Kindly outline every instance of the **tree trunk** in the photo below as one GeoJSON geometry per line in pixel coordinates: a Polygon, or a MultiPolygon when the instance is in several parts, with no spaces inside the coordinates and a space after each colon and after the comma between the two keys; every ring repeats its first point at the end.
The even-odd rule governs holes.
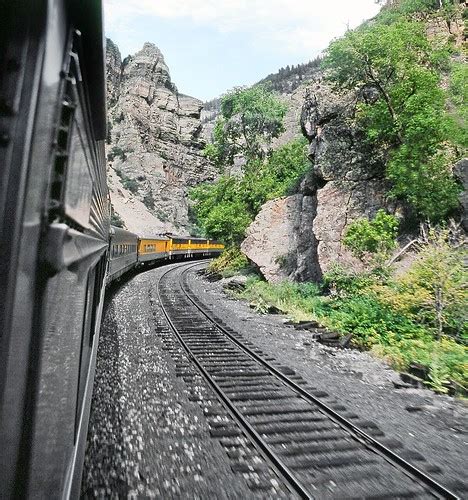
{"type": "Polygon", "coordinates": [[[438,334],[437,333],[437,338],[440,339],[442,335],[443,331],[443,304],[442,291],[440,287],[437,287],[435,291],[435,300],[436,318],[438,334]]]}

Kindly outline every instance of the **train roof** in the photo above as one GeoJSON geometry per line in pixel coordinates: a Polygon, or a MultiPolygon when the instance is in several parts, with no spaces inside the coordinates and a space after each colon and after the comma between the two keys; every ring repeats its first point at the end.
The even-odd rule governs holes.
{"type": "Polygon", "coordinates": [[[170,238],[164,235],[155,235],[151,236],[139,236],[139,239],[142,240],[163,240],[168,241],[170,238]]]}
{"type": "Polygon", "coordinates": [[[137,239],[138,239],[138,235],[129,231],[125,229],[114,226],[111,226],[111,228],[110,232],[111,238],[119,239],[127,237],[131,237],[137,239]]]}

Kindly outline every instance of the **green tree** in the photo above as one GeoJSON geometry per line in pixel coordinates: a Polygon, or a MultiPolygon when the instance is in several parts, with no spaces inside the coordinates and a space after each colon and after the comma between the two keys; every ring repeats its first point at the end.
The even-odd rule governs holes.
{"type": "Polygon", "coordinates": [[[229,244],[239,243],[242,239],[246,230],[252,219],[249,213],[240,188],[239,178],[232,176],[223,176],[214,183],[208,184],[203,184],[192,189],[190,193],[190,198],[195,202],[193,208],[198,224],[201,228],[204,234],[212,238],[219,239],[229,244]]]}
{"type": "Polygon", "coordinates": [[[449,166],[452,161],[447,145],[450,134],[449,120],[445,111],[445,95],[439,85],[440,69],[447,66],[447,49],[435,50],[428,41],[422,24],[401,18],[389,24],[375,22],[354,31],[350,31],[342,38],[331,44],[324,62],[328,77],[339,86],[346,89],[373,88],[378,96],[374,103],[367,104],[361,103],[358,107],[358,118],[366,130],[368,139],[389,150],[389,160],[386,174],[393,184],[392,194],[408,201],[422,218],[440,220],[457,205],[458,187],[451,174],[449,166]]]}
{"type": "Polygon", "coordinates": [[[457,62],[452,64],[450,75],[450,82],[448,92],[448,111],[451,118],[450,129],[450,135],[462,151],[468,149],[468,64],[457,62]]]}
{"type": "Polygon", "coordinates": [[[213,134],[213,142],[205,147],[205,154],[221,168],[234,164],[234,158],[238,155],[243,155],[247,161],[258,159],[264,159],[270,152],[271,140],[279,136],[284,129],[282,123],[286,108],[276,97],[263,86],[258,85],[248,88],[236,88],[222,97],[221,102],[221,115],[216,122],[213,134]]]}
{"type": "Polygon", "coordinates": [[[245,231],[266,201],[285,195],[294,190],[299,180],[310,167],[307,157],[307,141],[303,139],[297,139],[273,152],[267,160],[255,159],[246,164],[244,176],[223,176],[215,182],[203,184],[192,189],[189,196],[194,202],[193,210],[198,224],[202,229],[205,235],[219,239],[229,244],[238,244],[245,236],[245,231]]]}

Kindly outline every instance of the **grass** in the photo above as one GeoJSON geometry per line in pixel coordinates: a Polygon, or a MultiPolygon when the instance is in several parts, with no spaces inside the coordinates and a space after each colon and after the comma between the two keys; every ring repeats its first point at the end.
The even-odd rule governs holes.
{"type": "Polygon", "coordinates": [[[270,306],[274,306],[295,320],[315,320],[327,327],[342,334],[353,333],[352,343],[356,347],[369,350],[374,354],[385,359],[394,368],[401,371],[407,370],[413,362],[422,365],[428,370],[428,385],[438,393],[448,393],[451,381],[468,388],[468,356],[467,347],[448,337],[443,337],[439,340],[435,338],[435,332],[426,326],[417,323],[410,318],[393,309],[389,305],[382,303],[374,293],[367,290],[349,295],[341,295],[329,296],[323,295],[320,286],[314,283],[297,283],[285,282],[278,284],[270,284],[257,278],[250,278],[240,296],[252,303],[258,312],[266,312],[270,306]]]}
{"type": "Polygon", "coordinates": [[[221,255],[216,259],[212,261],[208,267],[208,272],[220,275],[225,278],[239,274],[248,272],[249,268],[248,260],[241,252],[239,248],[235,246],[232,246],[225,249],[221,255]]]}

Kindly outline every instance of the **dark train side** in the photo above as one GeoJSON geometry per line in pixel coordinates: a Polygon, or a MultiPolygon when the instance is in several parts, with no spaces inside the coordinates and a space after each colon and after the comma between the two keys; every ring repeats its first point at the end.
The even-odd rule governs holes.
{"type": "Polygon", "coordinates": [[[217,255],[222,251],[222,245],[208,240],[167,236],[138,235],[110,226],[110,203],[107,185],[104,141],[106,136],[105,61],[101,2],[97,0],[0,0],[2,15],[0,19],[0,448],[0,498],[78,497],[86,437],[100,323],[106,285],[130,270],[176,259],[217,255]]]}

